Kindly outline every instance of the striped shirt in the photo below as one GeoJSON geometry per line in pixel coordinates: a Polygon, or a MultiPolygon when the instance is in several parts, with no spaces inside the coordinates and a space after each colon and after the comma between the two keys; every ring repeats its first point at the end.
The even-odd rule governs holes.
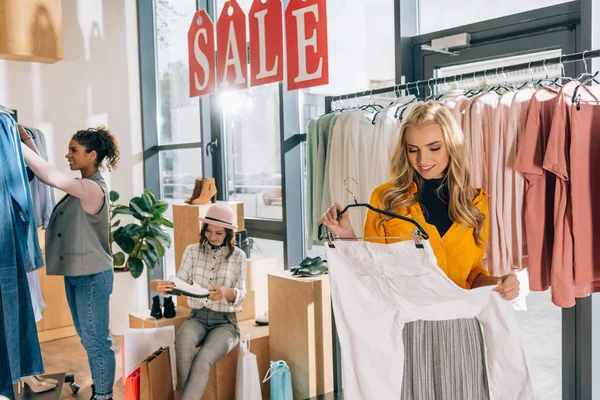
{"type": "Polygon", "coordinates": [[[224,286],[236,290],[237,294],[233,302],[229,302],[225,297],[217,302],[204,298],[196,298],[188,297],[188,306],[193,309],[207,308],[217,312],[238,312],[242,310],[241,305],[246,296],[246,276],[247,270],[245,253],[236,246],[232,255],[226,260],[229,250],[226,246],[213,250],[207,245],[203,250],[200,245],[196,243],[188,246],[185,250],[177,277],[186,281],[192,280],[205,288],[224,286]]]}

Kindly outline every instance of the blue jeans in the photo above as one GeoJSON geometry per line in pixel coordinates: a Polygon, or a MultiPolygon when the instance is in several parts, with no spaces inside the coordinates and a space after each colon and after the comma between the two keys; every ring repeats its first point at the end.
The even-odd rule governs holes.
{"type": "Polygon", "coordinates": [[[92,379],[95,385],[96,399],[101,400],[110,399],[112,395],[115,376],[115,355],[109,330],[109,299],[113,289],[114,273],[112,269],[97,274],[78,276],[65,276],[65,286],[67,298],[73,319],[74,325],[88,356],[92,379]]]}

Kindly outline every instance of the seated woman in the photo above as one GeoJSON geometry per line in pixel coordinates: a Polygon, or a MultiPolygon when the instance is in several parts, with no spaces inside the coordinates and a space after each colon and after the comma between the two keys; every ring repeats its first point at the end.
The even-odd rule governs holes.
{"type": "MultiPolygon", "coordinates": [[[[200,400],[204,393],[212,366],[238,345],[240,335],[235,312],[241,311],[241,304],[246,296],[246,257],[243,251],[236,247],[234,241],[234,230],[238,229],[234,222],[234,214],[228,206],[220,204],[212,204],[208,210],[205,218],[199,218],[203,223],[198,243],[190,245],[185,250],[177,277],[185,281],[193,280],[201,286],[208,289],[210,293],[208,298],[188,298],[188,304],[192,311],[189,318],[182,326],[176,336],[175,346],[177,362],[178,384],[178,392],[182,394],[182,400],[200,400]],[[202,346],[197,354],[196,346],[202,346]]],[[[159,280],[152,280],[149,287],[159,294],[168,295],[175,287],[173,282],[159,280]]]]}

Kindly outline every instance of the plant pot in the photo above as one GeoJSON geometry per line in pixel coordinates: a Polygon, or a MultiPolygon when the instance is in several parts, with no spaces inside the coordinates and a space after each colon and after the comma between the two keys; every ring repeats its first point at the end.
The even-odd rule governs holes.
{"type": "Polygon", "coordinates": [[[139,286],[145,282],[144,273],[140,278],[136,279],[127,271],[120,270],[115,269],[113,291],[110,300],[110,326],[112,335],[123,336],[129,327],[129,314],[138,311],[138,306],[139,298],[138,294],[140,291],[139,286]]]}

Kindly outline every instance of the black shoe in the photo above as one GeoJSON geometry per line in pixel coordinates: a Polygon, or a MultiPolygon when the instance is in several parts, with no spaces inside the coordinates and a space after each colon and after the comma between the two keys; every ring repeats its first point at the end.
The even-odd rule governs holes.
{"type": "Polygon", "coordinates": [[[153,301],[150,315],[158,320],[158,319],[162,319],[163,315],[161,308],[160,301],[160,297],[157,295],[153,297],[153,301]]]}
{"type": "Polygon", "coordinates": [[[327,260],[319,260],[319,262],[307,267],[299,269],[296,274],[302,277],[306,277],[317,276],[328,273],[328,268],[326,264],[327,260]]]}
{"type": "Polygon", "coordinates": [[[164,317],[170,319],[170,318],[174,318],[176,316],[176,312],[175,307],[173,301],[171,297],[166,297],[168,298],[165,298],[163,303],[164,311],[164,317]]]}

